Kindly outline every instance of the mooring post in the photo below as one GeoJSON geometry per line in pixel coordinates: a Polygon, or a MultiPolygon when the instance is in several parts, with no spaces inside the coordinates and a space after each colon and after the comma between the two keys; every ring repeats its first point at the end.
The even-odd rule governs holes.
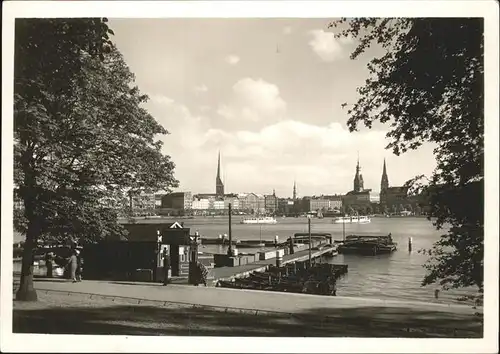
{"type": "Polygon", "coordinates": [[[411,252],[412,252],[412,237],[409,237],[408,240],[408,251],[411,252]]]}

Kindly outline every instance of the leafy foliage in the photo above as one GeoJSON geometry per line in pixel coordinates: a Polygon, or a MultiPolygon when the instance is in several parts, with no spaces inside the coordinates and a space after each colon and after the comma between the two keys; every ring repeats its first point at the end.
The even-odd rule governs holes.
{"type": "Polygon", "coordinates": [[[144,189],[167,190],[178,184],[173,175],[174,165],[169,157],[161,153],[162,143],[157,137],[168,133],[141,105],[148,99],[134,84],[134,76],[128,68],[122,56],[109,39],[111,32],[104,19],[18,19],[16,23],[14,109],[14,169],[15,193],[24,203],[24,214],[16,213],[15,227],[26,233],[26,243],[34,245],[40,238],[85,240],[92,242],[107,236],[118,236],[125,231],[117,223],[116,202],[124,198],[125,193],[136,193],[144,189]]]}
{"type": "Polygon", "coordinates": [[[423,286],[438,281],[445,287],[465,287],[473,285],[483,289],[483,242],[484,238],[483,201],[484,151],[483,132],[484,128],[483,87],[484,74],[483,61],[483,19],[458,18],[357,18],[336,20],[329,26],[339,28],[336,37],[351,37],[360,41],[350,58],[355,60],[374,44],[382,47],[384,54],[371,60],[368,65],[370,75],[363,86],[358,89],[359,99],[348,111],[349,117],[348,124],[350,131],[355,131],[361,121],[367,128],[372,128],[374,122],[387,123],[391,125],[387,137],[390,142],[387,147],[397,155],[419,147],[424,143],[433,143],[437,166],[428,183],[423,183],[421,176],[409,181],[413,193],[426,195],[430,205],[429,215],[438,229],[448,224],[451,229],[427,252],[431,257],[426,266],[428,272],[423,281],[423,286]]]}

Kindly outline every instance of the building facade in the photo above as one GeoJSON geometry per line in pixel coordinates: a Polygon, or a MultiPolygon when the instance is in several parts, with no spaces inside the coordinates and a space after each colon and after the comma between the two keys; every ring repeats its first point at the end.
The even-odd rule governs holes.
{"type": "Polygon", "coordinates": [[[274,189],[272,195],[265,195],[265,209],[266,213],[273,214],[274,214],[277,212],[278,208],[278,197],[277,199],[274,189]]]}
{"type": "Polygon", "coordinates": [[[330,201],[329,206],[330,210],[341,210],[343,204],[342,203],[342,195],[325,195],[327,196],[322,196],[330,201]]]}
{"type": "Polygon", "coordinates": [[[194,198],[192,202],[192,209],[195,210],[208,210],[209,208],[209,201],[208,199],[198,198],[194,198]]]}
{"type": "Polygon", "coordinates": [[[381,180],[380,205],[383,213],[400,213],[404,211],[413,211],[413,209],[416,205],[416,199],[408,197],[408,187],[403,186],[399,186],[389,187],[389,181],[387,172],[386,163],[384,158],[383,170],[381,180]]]}
{"type": "Polygon", "coordinates": [[[265,199],[263,195],[252,193],[243,193],[238,195],[238,199],[240,200],[240,209],[246,212],[258,214],[259,213],[265,213],[265,199]]]}
{"type": "Polygon", "coordinates": [[[184,211],[193,209],[193,197],[191,192],[173,192],[175,193],[170,193],[163,196],[161,202],[162,200],[161,206],[163,209],[167,209],[182,210],[184,211]]]}
{"type": "Polygon", "coordinates": [[[142,192],[138,194],[132,195],[130,202],[133,213],[144,213],[153,212],[156,207],[156,201],[155,194],[153,193],[142,192]]]}
{"type": "Polygon", "coordinates": [[[278,198],[278,213],[280,214],[287,215],[291,215],[294,211],[294,200],[290,198],[278,198]]]}

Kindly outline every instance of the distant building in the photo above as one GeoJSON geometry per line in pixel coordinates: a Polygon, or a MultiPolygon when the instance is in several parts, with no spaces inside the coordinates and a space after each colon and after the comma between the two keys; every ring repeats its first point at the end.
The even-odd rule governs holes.
{"type": "Polygon", "coordinates": [[[329,200],[329,209],[332,210],[336,209],[339,210],[342,208],[342,195],[326,195],[321,197],[329,200]]]}
{"type": "Polygon", "coordinates": [[[195,198],[192,202],[192,209],[195,210],[208,210],[209,208],[209,200],[207,199],[202,199],[195,198]]]}
{"type": "Polygon", "coordinates": [[[225,209],[225,205],[224,200],[214,200],[213,203],[213,208],[214,210],[218,210],[220,211],[225,209]]]}
{"type": "Polygon", "coordinates": [[[405,209],[410,202],[408,195],[408,187],[401,186],[397,187],[388,187],[380,196],[381,205],[385,206],[391,210],[396,206],[397,208],[401,208],[401,206],[405,209]]]}
{"type": "Polygon", "coordinates": [[[244,193],[238,194],[238,198],[240,201],[240,209],[250,213],[265,213],[265,199],[263,195],[252,193],[244,193]]]}
{"type": "Polygon", "coordinates": [[[290,198],[278,198],[278,213],[286,215],[292,214],[294,211],[294,200],[290,198]]]}
{"type": "Polygon", "coordinates": [[[183,210],[184,211],[193,209],[193,198],[191,192],[176,192],[167,194],[162,197],[162,201],[161,206],[164,210],[165,209],[183,210]]]}
{"type": "Polygon", "coordinates": [[[267,195],[263,198],[265,198],[265,211],[268,213],[273,214],[277,212],[278,208],[278,197],[277,199],[274,189],[272,195],[267,195]]]}
{"type": "Polygon", "coordinates": [[[307,211],[326,211],[330,209],[330,200],[320,197],[314,197],[309,199],[309,207],[307,211]]]}
{"type": "Polygon", "coordinates": [[[229,203],[231,203],[231,206],[232,210],[239,210],[240,208],[240,202],[236,194],[229,194],[224,196],[224,209],[229,209],[229,203]]]}
{"type": "Polygon", "coordinates": [[[368,211],[368,208],[371,209],[372,199],[372,189],[364,189],[364,183],[363,178],[361,172],[360,174],[361,169],[358,158],[355,175],[353,183],[353,190],[345,194],[342,198],[342,209],[347,213],[351,213],[354,211],[359,213],[361,211],[364,213],[368,211]]]}
{"type": "Polygon", "coordinates": [[[404,210],[412,208],[412,204],[416,204],[414,198],[408,198],[408,187],[402,186],[389,187],[389,182],[387,173],[386,162],[384,158],[383,170],[381,180],[380,204],[384,212],[398,213],[404,210]]]}
{"type": "Polygon", "coordinates": [[[132,194],[131,203],[132,211],[140,213],[142,212],[153,211],[156,207],[156,202],[155,193],[142,192],[141,193],[133,195],[132,194]]]}

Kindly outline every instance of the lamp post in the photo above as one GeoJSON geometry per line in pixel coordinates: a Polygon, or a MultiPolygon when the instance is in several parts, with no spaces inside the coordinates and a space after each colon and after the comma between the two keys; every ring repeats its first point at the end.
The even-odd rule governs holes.
{"type": "Polygon", "coordinates": [[[157,251],[156,262],[155,266],[153,270],[153,277],[155,281],[157,281],[156,279],[157,273],[157,269],[161,264],[161,252],[162,236],[160,231],[158,228],[157,233],[157,251]]]}
{"type": "Polygon", "coordinates": [[[311,267],[312,259],[312,245],[311,228],[311,215],[309,215],[307,216],[308,220],[308,227],[309,245],[309,267],[311,267]]]}
{"type": "Polygon", "coordinates": [[[227,253],[228,253],[228,256],[232,256],[233,255],[232,246],[232,234],[231,225],[231,221],[232,207],[230,202],[228,205],[229,226],[228,230],[229,238],[229,245],[227,253]]]}

